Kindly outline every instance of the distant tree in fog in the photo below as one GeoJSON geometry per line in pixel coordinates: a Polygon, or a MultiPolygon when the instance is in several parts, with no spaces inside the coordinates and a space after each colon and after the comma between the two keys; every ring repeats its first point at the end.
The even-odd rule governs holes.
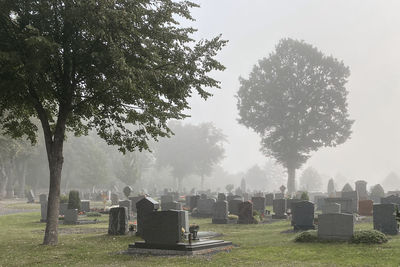
{"type": "Polygon", "coordinates": [[[345,85],[350,73],[348,68],[341,62],[331,56],[326,56],[313,46],[304,42],[291,39],[282,39],[278,44],[275,51],[255,65],[248,79],[240,78],[240,88],[237,94],[239,114],[239,123],[251,128],[261,136],[261,149],[266,156],[272,156],[288,170],[288,193],[295,192],[295,171],[305,163],[313,151],[325,146],[335,146],[343,143],[349,138],[353,121],[349,119],[346,99],[348,94],[345,85]]]}
{"type": "Polygon", "coordinates": [[[226,189],[228,193],[232,193],[233,189],[234,189],[234,185],[233,184],[230,184],[226,185],[225,189],[226,189]]]}
{"type": "Polygon", "coordinates": [[[301,190],[305,190],[309,192],[312,191],[320,191],[322,188],[322,180],[320,174],[313,168],[311,167],[307,167],[309,168],[305,169],[300,177],[300,188],[301,190]]]}
{"type": "Polygon", "coordinates": [[[221,161],[224,155],[223,141],[225,141],[225,137],[220,130],[216,128],[210,123],[205,123],[198,125],[186,124],[182,124],[178,122],[173,122],[168,125],[174,133],[173,137],[162,139],[156,146],[156,165],[159,167],[165,167],[170,166],[172,169],[172,174],[175,178],[179,189],[181,189],[183,179],[189,175],[196,174],[201,177],[201,186],[203,189],[204,177],[211,174],[213,167],[221,161]]]}
{"type": "Polygon", "coordinates": [[[268,182],[267,179],[267,173],[257,165],[255,165],[246,171],[245,175],[246,179],[249,188],[255,190],[259,190],[264,191],[268,182]]]}
{"type": "Polygon", "coordinates": [[[400,177],[397,173],[393,172],[390,172],[385,178],[382,183],[383,188],[386,190],[396,190],[400,189],[400,177]]]}

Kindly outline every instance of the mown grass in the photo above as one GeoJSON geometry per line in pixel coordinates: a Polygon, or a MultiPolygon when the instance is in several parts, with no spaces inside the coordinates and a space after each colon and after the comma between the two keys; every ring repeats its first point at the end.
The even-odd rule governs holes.
{"type": "MultiPolygon", "coordinates": [[[[135,256],[118,254],[122,251],[127,249],[128,244],[133,242],[138,238],[133,236],[107,236],[108,216],[100,217],[101,223],[92,225],[60,226],[61,229],[77,230],[78,229],[97,228],[101,232],[81,234],[60,234],[58,247],[41,246],[45,224],[39,222],[40,216],[39,212],[21,214],[0,216],[0,266],[396,266],[400,265],[400,237],[391,237],[388,243],[381,245],[369,245],[341,243],[317,243],[301,244],[293,242],[295,234],[286,232],[291,229],[289,221],[259,225],[214,225],[210,223],[210,219],[191,218],[191,223],[199,223],[201,231],[215,231],[223,234],[222,239],[231,241],[238,246],[229,252],[223,252],[210,256],[176,257],[135,256]]],[[[356,229],[371,229],[372,225],[368,223],[356,224],[356,229]]]]}

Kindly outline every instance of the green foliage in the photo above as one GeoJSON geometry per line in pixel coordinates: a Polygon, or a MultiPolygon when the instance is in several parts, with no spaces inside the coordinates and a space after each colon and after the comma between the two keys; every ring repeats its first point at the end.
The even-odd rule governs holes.
{"type": "Polygon", "coordinates": [[[262,59],[254,67],[248,79],[240,78],[240,88],[237,94],[239,114],[239,122],[258,133],[262,139],[261,143],[263,154],[272,157],[288,169],[296,169],[306,162],[312,152],[324,146],[335,146],[343,143],[349,138],[353,122],[349,117],[346,100],[347,92],[345,85],[350,72],[344,64],[331,56],[326,56],[316,48],[309,44],[288,38],[280,41],[273,52],[266,58],[262,59]]]}
{"type": "Polygon", "coordinates": [[[234,188],[234,185],[232,184],[227,184],[225,188],[230,194],[234,188]]]}
{"type": "Polygon", "coordinates": [[[88,217],[100,217],[103,215],[101,213],[97,212],[87,212],[84,214],[88,217]]]}
{"type": "Polygon", "coordinates": [[[68,209],[76,209],[80,210],[80,201],[79,192],[77,191],[72,190],[69,192],[68,209]]]}
{"type": "Polygon", "coordinates": [[[299,179],[300,185],[300,189],[308,191],[318,191],[322,189],[322,180],[321,176],[317,171],[317,170],[311,167],[309,167],[304,170],[299,179]]]}
{"type": "Polygon", "coordinates": [[[69,203],[69,197],[66,195],[62,194],[61,196],[60,194],[60,203],[65,203],[63,204],[68,203],[69,203]]]}
{"type": "Polygon", "coordinates": [[[317,232],[316,230],[308,230],[310,231],[305,231],[298,234],[297,235],[294,240],[296,242],[304,243],[308,243],[317,242],[318,241],[317,232]]]}
{"type": "Polygon", "coordinates": [[[229,214],[228,217],[229,220],[237,220],[238,218],[238,216],[233,214],[229,214]]]}
{"type": "Polygon", "coordinates": [[[305,201],[309,201],[309,197],[308,192],[302,192],[300,199],[305,201]]]}
{"type": "Polygon", "coordinates": [[[351,240],[351,243],[360,244],[360,243],[367,244],[380,244],[388,242],[386,235],[376,230],[364,230],[360,231],[355,231],[353,236],[351,240]]]}

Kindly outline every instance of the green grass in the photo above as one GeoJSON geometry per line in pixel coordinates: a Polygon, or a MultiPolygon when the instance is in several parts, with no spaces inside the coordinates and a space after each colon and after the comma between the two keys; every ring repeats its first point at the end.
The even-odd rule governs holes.
{"type": "MultiPolygon", "coordinates": [[[[60,226],[61,232],[80,229],[81,233],[86,228],[97,228],[99,232],[94,232],[83,234],[60,234],[58,247],[41,246],[45,224],[38,223],[40,216],[38,212],[12,215],[0,216],[0,266],[127,266],[396,266],[400,265],[400,238],[396,236],[390,239],[388,243],[381,245],[369,245],[341,243],[293,243],[295,233],[281,233],[290,229],[290,222],[286,221],[271,224],[257,225],[214,225],[210,223],[210,219],[191,218],[190,222],[200,224],[200,231],[215,231],[223,234],[222,239],[231,241],[238,246],[228,253],[223,252],[210,256],[180,257],[167,257],[122,255],[117,253],[127,249],[128,244],[133,242],[138,238],[131,236],[107,236],[108,217],[103,215],[99,219],[103,222],[95,225],[60,226]]],[[[356,225],[357,230],[373,228],[370,223],[356,225]]]]}
{"type": "Polygon", "coordinates": [[[10,203],[12,204],[8,204],[4,207],[11,209],[24,209],[31,210],[40,209],[40,203],[10,203]]]}

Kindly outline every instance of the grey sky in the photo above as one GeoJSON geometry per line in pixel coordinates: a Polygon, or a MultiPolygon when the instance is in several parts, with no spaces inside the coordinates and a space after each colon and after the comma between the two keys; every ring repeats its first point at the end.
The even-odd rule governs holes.
{"type": "Polygon", "coordinates": [[[322,149],[313,155],[308,163],[327,175],[335,175],[338,171],[352,180],[365,179],[372,183],[380,182],[390,171],[400,172],[400,129],[399,125],[400,105],[400,15],[400,1],[390,0],[381,1],[363,0],[280,0],[272,1],[250,0],[196,0],[202,7],[192,11],[197,20],[193,26],[200,29],[195,38],[210,38],[220,33],[229,40],[229,44],[220,54],[219,58],[227,68],[225,72],[214,75],[222,82],[222,89],[215,92],[214,97],[205,102],[196,97],[191,100],[192,108],[189,112],[193,117],[186,121],[197,123],[210,120],[227,135],[229,142],[226,146],[226,157],[222,166],[231,172],[244,170],[257,163],[262,164],[265,159],[259,151],[259,139],[257,135],[237,123],[237,112],[235,95],[239,87],[238,76],[247,77],[253,66],[259,59],[268,55],[281,38],[288,37],[303,40],[316,46],[323,52],[344,61],[351,71],[348,86],[349,94],[348,99],[351,118],[356,120],[351,140],[336,148],[322,149]]]}

